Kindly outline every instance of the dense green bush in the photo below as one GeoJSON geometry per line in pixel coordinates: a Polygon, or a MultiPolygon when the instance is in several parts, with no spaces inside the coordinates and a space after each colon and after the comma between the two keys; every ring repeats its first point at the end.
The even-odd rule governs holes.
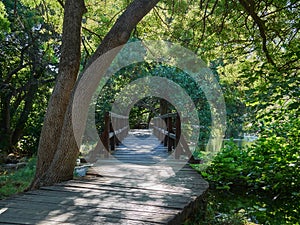
{"type": "Polygon", "coordinates": [[[300,145],[299,141],[300,123],[299,118],[295,118],[283,123],[274,123],[271,128],[264,131],[254,145],[242,148],[237,147],[233,142],[227,143],[208,168],[202,172],[203,176],[221,189],[230,189],[230,186],[235,186],[240,185],[262,189],[277,193],[292,193],[295,195],[300,195],[300,145]]]}
{"type": "Polygon", "coordinates": [[[248,224],[246,220],[261,224],[299,224],[300,219],[299,215],[300,211],[300,145],[299,141],[300,127],[300,122],[299,118],[291,116],[288,120],[277,121],[273,121],[267,125],[261,133],[259,139],[251,146],[240,148],[232,141],[227,143],[205,170],[201,171],[204,178],[210,182],[211,189],[208,198],[208,210],[212,215],[208,215],[207,222],[198,224],[227,224],[225,223],[220,223],[220,218],[233,224],[232,220],[242,224],[248,224]]]}

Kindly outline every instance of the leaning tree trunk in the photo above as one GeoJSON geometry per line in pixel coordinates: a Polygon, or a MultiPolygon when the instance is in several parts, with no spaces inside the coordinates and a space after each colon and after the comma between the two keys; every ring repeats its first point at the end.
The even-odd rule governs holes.
{"type": "MultiPolygon", "coordinates": [[[[46,185],[50,185],[61,181],[68,180],[73,178],[73,171],[79,151],[73,132],[72,121],[72,103],[71,92],[75,85],[74,77],[70,80],[64,81],[67,77],[63,76],[64,72],[70,71],[69,64],[61,64],[60,68],[62,75],[60,74],[61,79],[57,81],[57,87],[54,91],[52,99],[54,98],[58,98],[58,100],[50,100],[47,113],[40,140],[38,155],[39,156],[36,175],[30,189],[34,189],[46,185]],[[63,100],[59,93],[65,91],[62,87],[68,88],[68,94],[65,94],[63,100]],[[61,107],[60,111],[56,114],[55,109],[61,107]],[[51,130],[49,134],[47,130],[51,130]],[[51,146],[49,151],[48,146],[51,146]]],[[[135,0],[126,9],[103,40],[90,60],[88,64],[89,65],[102,55],[112,49],[120,46],[126,43],[130,37],[132,31],[140,20],[156,5],[159,0],[135,0]]],[[[65,8],[64,28],[70,26],[68,23],[67,0],[65,8]]],[[[80,43],[80,38],[76,40],[76,49],[79,49],[80,43]]],[[[61,59],[61,62],[64,60],[68,61],[69,57],[65,55],[66,59],[61,59]]],[[[74,69],[71,74],[76,78],[74,69]]],[[[76,29],[81,27],[77,23],[76,29]]],[[[81,18],[83,11],[79,11],[80,13],[81,18]]],[[[74,19],[73,21],[69,21],[70,24],[74,23],[74,19]]],[[[83,129],[79,132],[83,135],[83,129]]],[[[81,36],[76,33],[77,38],[81,36]]],[[[74,52],[69,53],[73,56],[74,52]]],[[[76,54],[80,57],[80,53],[76,54]]],[[[75,0],[68,0],[71,2],[75,0]]],[[[78,69],[76,73],[77,76],[78,69]]]]}
{"type": "Polygon", "coordinates": [[[39,142],[38,152],[38,156],[36,172],[32,187],[43,185],[39,180],[43,177],[50,166],[56,153],[58,144],[60,140],[65,115],[77,77],[79,69],[81,55],[80,51],[81,39],[81,25],[82,17],[86,9],[85,10],[84,0],[66,0],[64,8],[64,16],[62,40],[60,64],[59,65],[59,72],[53,92],[48,104],[48,106],[44,121],[39,142]]]}

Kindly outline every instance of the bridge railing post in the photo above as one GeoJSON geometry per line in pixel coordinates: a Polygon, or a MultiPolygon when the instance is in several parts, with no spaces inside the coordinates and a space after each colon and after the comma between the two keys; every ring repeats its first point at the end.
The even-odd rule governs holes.
{"type": "Polygon", "coordinates": [[[109,137],[110,135],[109,139],[110,145],[110,150],[114,151],[115,149],[115,133],[114,129],[112,125],[114,123],[115,125],[115,118],[110,115],[109,131],[109,137]]]}
{"type": "Polygon", "coordinates": [[[153,118],[153,134],[159,138],[159,140],[163,140],[164,147],[165,146],[167,146],[168,151],[170,151],[175,150],[174,155],[175,159],[179,159],[181,155],[184,155],[189,158],[189,162],[198,163],[202,161],[199,159],[195,159],[191,151],[187,142],[184,137],[181,137],[181,128],[182,117],[181,119],[179,113],[168,113],[170,114],[161,115],[157,117],[153,118]]]}
{"type": "Polygon", "coordinates": [[[181,151],[181,147],[179,143],[180,143],[181,129],[181,122],[179,114],[177,112],[175,126],[176,127],[175,130],[175,137],[176,135],[175,144],[175,159],[179,159],[182,149],[181,151]]]}
{"type": "Polygon", "coordinates": [[[162,132],[162,138],[164,138],[164,146],[166,146],[167,148],[168,144],[168,134],[167,136],[168,132],[168,118],[164,118],[161,122],[161,128],[165,127],[164,126],[163,122],[164,120],[166,127],[166,131],[165,129],[166,134],[163,134],[162,132]]]}
{"type": "Polygon", "coordinates": [[[168,132],[166,136],[167,138],[167,143],[168,151],[172,151],[172,147],[173,147],[172,143],[173,141],[171,137],[172,129],[173,131],[172,121],[172,117],[168,117],[166,118],[167,122],[167,132],[168,132]]]}
{"type": "Polygon", "coordinates": [[[105,151],[105,156],[108,156],[108,152],[110,151],[109,135],[110,129],[110,117],[108,112],[106,112],[104,116],[104,128],[103,132],[101,136],[102,142],[104,146],[107,151],[105,151]]]}
{"type": "Polygon", "coordinates": [[[111,122],[110,126],[111,128],[110,135],[111,141],[111,146],[112,150],[115,150],[115,146],[120,144],[123,139],[128,135],[129,128],[128,121],[128,116],[125,116],[110,112],[111,122]]]}

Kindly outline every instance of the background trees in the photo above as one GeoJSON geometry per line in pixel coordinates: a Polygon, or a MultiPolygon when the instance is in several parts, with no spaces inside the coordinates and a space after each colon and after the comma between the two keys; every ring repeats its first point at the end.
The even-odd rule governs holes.
{"type": "Polygon", "coordinates": [[[0,63],[1,67],[0,76],[0,86],[1,90],[0,95],[1,104],[0,131],[0,149],[6,154],[17,151],[24,154],[34,154],[36,148],[38,139],[47,101],[50,94],[50,88],[53,86],[56,75],[59,45],[58,40],[58,35],[53,24],[46,20],[42,11],[42,5],[37,5],[34,9],[18,1],[14,3],[10,1],[1,2],[2,17],[1,22],[0,63]]]}

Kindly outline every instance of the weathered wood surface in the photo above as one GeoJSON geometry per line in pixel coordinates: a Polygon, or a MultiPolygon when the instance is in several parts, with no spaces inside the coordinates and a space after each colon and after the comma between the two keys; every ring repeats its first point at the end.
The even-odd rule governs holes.
{"type": "Polygon", "coordinates": [[[200,175],[187,165],[175,173],[182,165],[173,159],[167,151],[154,136],[145,137],[145,133],[138,133],[134,131],[124,141],[124,145],[120,145],[109,159],[98,161],[92,169],[94,173],[100,173],[102,177],[90,175],[84,178],[61,183],[50,187],[44,187],[39,190],[31,191],[0,201],[0,224],[124,224],[182,224],[185,219],[193,214],[198,207],[203,203],[203,195],[208,187],[207,182],[202,179],[200,175]],[[139,135],[143,136],[136,139],[139,135]]]}

